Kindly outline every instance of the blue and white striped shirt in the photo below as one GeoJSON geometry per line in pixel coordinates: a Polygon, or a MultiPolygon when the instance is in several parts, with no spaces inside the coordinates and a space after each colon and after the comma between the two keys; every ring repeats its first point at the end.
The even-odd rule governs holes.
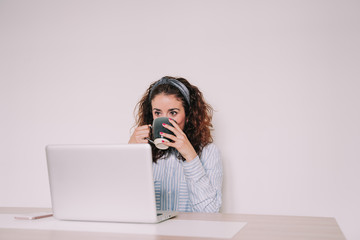
{"type": "Polygon", "coordinates": [[[158,159],[157,163],[153,163],[153,172],[157,209],[184,212],[218,212],[221,206],[222,199],[222,188],[223,172],[219,149],[213,144],[209,144],[203,148],[200,158],[198,156],[190,162],[179,160],[174,153],[165,158],[158,159]]]}

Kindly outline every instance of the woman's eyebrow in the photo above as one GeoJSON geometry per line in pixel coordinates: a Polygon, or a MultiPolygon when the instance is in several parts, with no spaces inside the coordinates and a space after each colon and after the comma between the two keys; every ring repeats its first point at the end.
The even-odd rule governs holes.
{"type": "MultiPolygon", "coordinates": [[[[173,108],[166,110],[169,111],[176,111],[174,110],[180,111],[180,109],[178,108],[173,108]]],[[[151,109],[154,111],[160,111],[160,112],[163,110],[156,108],[151,109]]]]}

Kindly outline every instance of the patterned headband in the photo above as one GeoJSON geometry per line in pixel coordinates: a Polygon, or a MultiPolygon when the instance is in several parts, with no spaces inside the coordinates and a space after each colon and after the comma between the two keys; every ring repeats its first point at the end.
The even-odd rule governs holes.
{"type": "Polygon", "coordinates": [[[178,80],[165,77],[162,78],[154,84],[155,85],[151,88],[149,96],[149,100],[151,101],[153,90],[160,85],[166,84],[171,85],[177,88],[181,93],[184,97],[187,103],[190,105],[190,96],[188,88],[182,83],[178,80]]]}

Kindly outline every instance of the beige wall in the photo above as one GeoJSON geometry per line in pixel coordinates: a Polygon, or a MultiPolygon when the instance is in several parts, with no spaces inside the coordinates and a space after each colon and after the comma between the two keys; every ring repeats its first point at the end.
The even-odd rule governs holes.
{"type": "Polygon", "coordinates": [[[360,174],[360,46],[360,3],[355,1],[173,1],[8,1],[0,0],[0,174],[0,206],[50,206],[44,148],[47,143],[126,143],[133,123],[133,108],[149,84],[165,75],[183,76],[199,87],[215,110],[214,120],[216,143],[222,151],[225,172],[223,212],[323,216],[335,217],[349,240],[360,239],[360,233],[356,224],[360,211],[360,174]]]}

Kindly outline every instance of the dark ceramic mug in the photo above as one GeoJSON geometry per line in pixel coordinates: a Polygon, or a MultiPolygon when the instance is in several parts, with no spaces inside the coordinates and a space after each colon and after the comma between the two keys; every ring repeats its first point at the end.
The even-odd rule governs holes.
{"type": "Polygon", "coordinates": [[[163,145],[163,141],[168,142],[172,141],[171,140],[161,135],[160,132],[166,133],[169,134],[173,135],[175,134],[163,126],[164,123],[168,125],[173,126],[170,122],[168,117],[160,117],[153,120],[152,129],[153,142],[154,144],[158,149],[165,150],[169,147],[164,144],[163,145]]]}

